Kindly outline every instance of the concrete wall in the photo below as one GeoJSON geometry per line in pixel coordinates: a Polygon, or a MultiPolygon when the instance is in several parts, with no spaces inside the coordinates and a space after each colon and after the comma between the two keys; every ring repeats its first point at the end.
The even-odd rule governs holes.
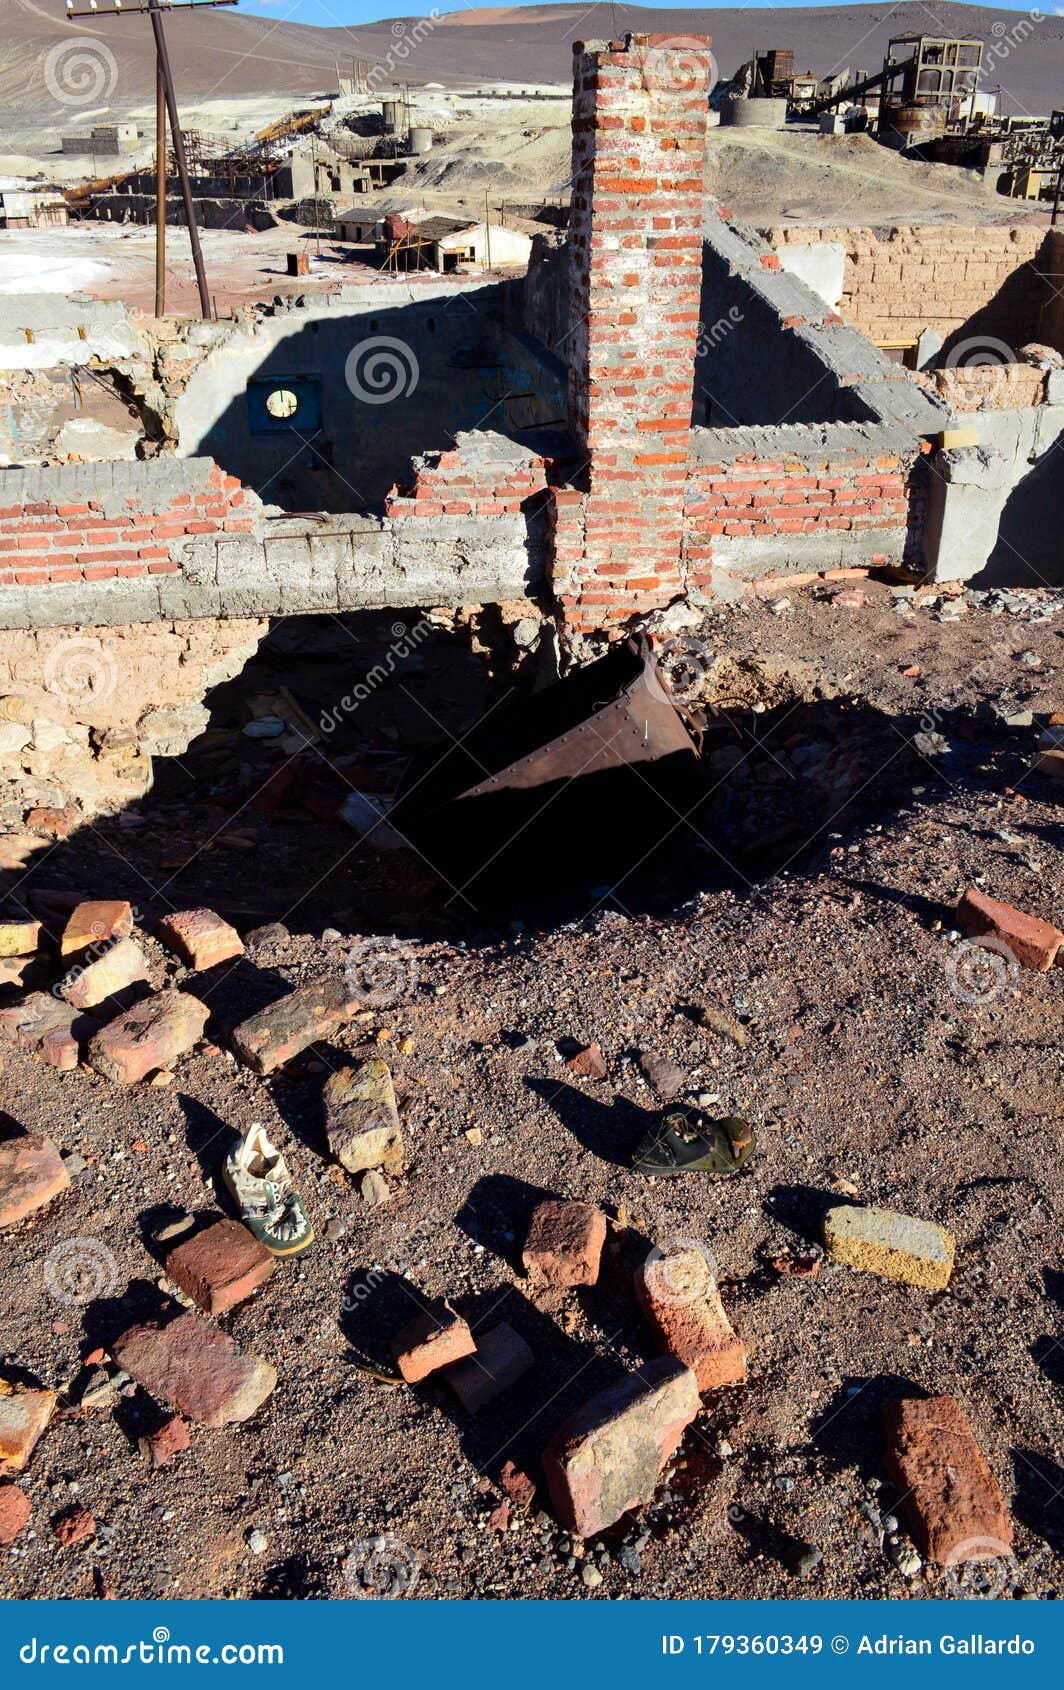
{"type": "Polygon", "coordinates": [[[978,435],[978,444],[937,452],[932,456],[924,539],[926,560],[934,580],[969,580],[979,585],[1064,586],[1064,476],[1061,471],[1061,446],[1064,441],[1064,404],[1043,404],[1037,407],[986,412],[964,417],[964,423],[978,435]]]}
{"type": "Polygon", "coordinates": [[[121,301],[103,301],[76,294],[65,297],[55,294],[4,295],[0,299],[0,371],[25,371],[87,364],[91,361],[110,362],[143,353],[143,341],[121,301]]]}

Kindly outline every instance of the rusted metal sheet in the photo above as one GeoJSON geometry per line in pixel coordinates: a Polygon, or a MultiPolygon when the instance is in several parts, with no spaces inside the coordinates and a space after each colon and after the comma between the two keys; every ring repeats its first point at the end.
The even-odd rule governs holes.
{"type": "Polygon", "coordinates": [[[664,839],[677,835],[705,791],[697,742],[667,690],[644,639],[621,643],[603,658],[537,694],[513,700],[490,712],[454,745],[410,767],[391,818],[464,900],[493,902],[506,892],[570,884],[588,876],[600,883],[634,870],[664,839]]]}

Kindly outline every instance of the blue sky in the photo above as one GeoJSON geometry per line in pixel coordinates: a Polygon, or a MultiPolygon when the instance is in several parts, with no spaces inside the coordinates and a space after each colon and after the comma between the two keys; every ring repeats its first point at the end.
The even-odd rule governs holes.
{"type": "MultiPolygon", "coordinates": [[[[336,26],[363,23],[387,17],[427,15],[436,4],[441,12],[458,11],[467,8],[444,0],[430,0],[428,5],[419,0],[350,0],[241,0],[240,11],[273,18],[282,17],[297,22],[336,26]]],[[[743,5],[779,9],[807,3],[811,0],[742,0],[743,5]]],[[[993,11],[1013,10],[1029,12],[1030,8],[1023,0],[998,0],[992,7],[993,11]]],[[[1050,0],[1040,8],[1044,16],[1052,16],[1060,11],[1060,0],[1050,0]]],[[[656,0],[637,0],[640,4],[653,6],[656,0]]],[[[669,0],[672,5],[683,5],[686,0],[669,0]]],[[[485,0],[470,0],[470,4],[482,4],[485,0]]]]}

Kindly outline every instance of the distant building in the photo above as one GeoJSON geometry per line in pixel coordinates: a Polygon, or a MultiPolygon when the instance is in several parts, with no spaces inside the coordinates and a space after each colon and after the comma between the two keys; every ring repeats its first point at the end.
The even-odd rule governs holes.
{"type": "Polygon", "coordinates": [[[336,215],[335,228],[340,240],[374,245],[382,267],[394,271],[430,270],[445,273],[467,268],[527,267],[531,250],[531,236],[501,224],[475,221],[439,215],[417,217],[412,211],[383,213],[379,208],[355,206],[336,215]]]}
{"type": "Polygon", "coordinates": [[[62,194],[51,191],[6,191],[0,194],[0,227],[7,229],[17,229],[67,225],[69,221],[68,205],[62,194]]]}
{"type": "Polygon", "coordinates": [[[95,126],[89,136],[77,135],[62,137],[61,150],[64,155],[110,157],[121,157],[135,152],[139,144],[139,131],[134,123],[121,123],[120,124],[95,126]]]}

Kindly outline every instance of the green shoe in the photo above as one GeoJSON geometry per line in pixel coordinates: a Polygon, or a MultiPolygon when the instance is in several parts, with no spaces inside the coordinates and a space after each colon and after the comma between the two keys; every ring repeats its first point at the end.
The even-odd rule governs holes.
{"type": "Polygon", "coordinates": [[[275,1149],[260,1123],[254,1123],[249,1131],[228,1156],[223,1171],[223,1177],[247,1228],[274,1256],[283,1258],[301,1255],[314,1241],[313,1227],[299,1196],[292,1188],[291,1179],[283,1156],[275,1149]]]}
{"type": "Polygon", "coordinates": [[[636,1171],[661,1176],[697,1171],[726,1176],[737,1172],[748,1159],[756,1144],[756,1137],[750,1124],[736,1115],[716,1120],[696,1107],[678,1107],[664,1111],[637,1144],[632,1154],[632,1166],[636,1171]]]}

